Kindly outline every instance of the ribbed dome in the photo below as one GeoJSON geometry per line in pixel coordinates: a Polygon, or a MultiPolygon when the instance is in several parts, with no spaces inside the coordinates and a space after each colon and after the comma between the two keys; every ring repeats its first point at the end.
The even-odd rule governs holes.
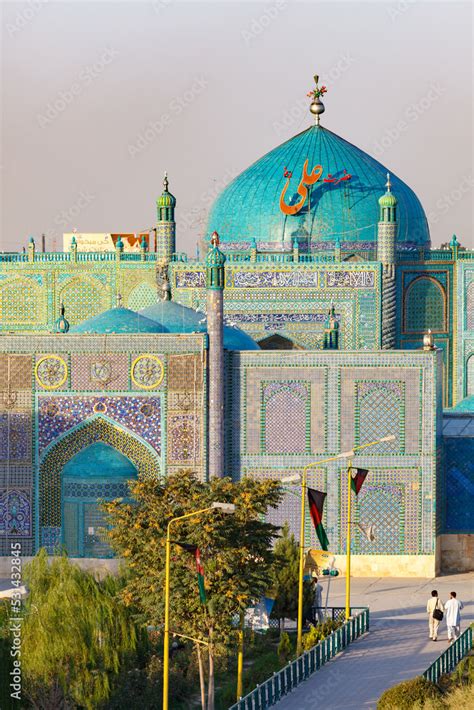
{"type": "Polygon", "coordinates": [[[133,333],[161,333],[168,331],[155,321],[145,317],[132,310],[121,307],[110,309],[87,320],[71,328],[70,333],[108,334],[133,333]]]}
{"type": "MultiPolygon", "coordinates": [[[[161,324],[167,332],[178,333],[191,333],[196,332],[200,333],[207,332],[207,324],[206,315],[187,307],[173,301],[162,300],[140,311],[140,314],[148,319],[154,320],[161,324]]],[[[238,328],[231,326],[224,325],[224,348],[228,350],[256,350],[260,349],[257,343],[248,335],[238,328]]]]}
{"type": "MultiPolygon", "coordinates": [[[[211,210],[208,225],[208,235],[217,230],[223,246],[229,249],[250,248],[252,238],[256,239],[258,248],[290,247],[295,236],[303,247],[306,243],[314,249],[332,249],[335,241],[339,240],[343,248],[369,248],[376,242],[379,213],[378,201],[384,191],[387,168],[361,150],[325,128],[313,126],[268,153],[233,180],[217,199],[211,210]],[[284,171],[292,172],[284,199],[286,205],[295,205],[301,198],[297,191],[307,159],[309,175],[318,164],[324,169],[319,180],[307,188],[308,195],[302,208],[294,215],[284,214],[280,208],[280,196],[287,182],[284,171]],[[340,180],[349,174],[351,179],[340,180]]],[[[422,207],[414,192],[390,171],[392,190],[398,201],[398,247],[429,246],[430,239],[427,221],[422,207]]]]}

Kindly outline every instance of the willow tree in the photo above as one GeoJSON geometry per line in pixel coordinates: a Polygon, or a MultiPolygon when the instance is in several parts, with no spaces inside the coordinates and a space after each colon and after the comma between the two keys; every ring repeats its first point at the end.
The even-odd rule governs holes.
{"type": "Polygon", "coordinates": [[[98,582],[92,574],[82,570],[64,556],[52,558],[49,562],[45,550],[41,550],[35,558],[25,567],[24,576],[29,592],[25,602],[22,630],[22,669],[25,681],[25,691],[34,707],[53,710],[78,706],[90,709],[95,708],[108,699],[114,680],[117,676],[123,662],[136,646],[137,632],[129,611],[118,597],[118,581],[110,577],[98,582]]]}
{"type": "Polygon", "coordinates": [[[204,576],[205,604],[199,593],[194,559],[188,550],[175,543],[172,549],[170,627],[174,631],[205,642],[208,661],[208,710],[214,707],[214,662],[217,656],[227,654],[231,644],[235,647],[237,637],[235,623],[241,613],[268,592],[273,558],[272,543],[279,529],[265,520],[269,508],[277,506],[281,498],[281,488],[276,481],[245,478],[235,484],[228,478],[202,482],[191,471],[182,471],[168,478],[164,484],[151,480],[139,480],[130,485],[134,503],[115,501],[104,505],[111,525],[109,540],[118,554],[128,560],[131,576],[123,592],[125,601],[140,608],[144,621],[162,628],[164,615],[165,542],[167,526],[171,519],[208,507],[215,501],[235,504],[235,512],[229,516],[217,510],[174,523],[171,529],[173,542],[200,548],[204,576]]]}

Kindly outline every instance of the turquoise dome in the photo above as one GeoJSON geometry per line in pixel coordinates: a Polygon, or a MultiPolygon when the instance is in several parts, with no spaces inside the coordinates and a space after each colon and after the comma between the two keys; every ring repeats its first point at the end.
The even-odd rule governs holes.
{"type": "Polygon", "coordinates": [[[162,333],[168,331],[155,321],[145,317],[132,310],[121,307],[108,310],[89,319],[75,326],[70,328],[70,333],[106,334],[134,333],[162,333]]]}
{"type": "MultiPolygon", "coordinates": [[[[167,332],[178,333],[207,333],[207,323],[205,314],[184,306],[173,301],[163,300],[141,310],[139,313],[148,319],[152,319],[163,326],[167,332]]],[[[224,325],[224,347],[228,350],[256,350],[260,349],[258,345],[251,337],[241,330],[233,326],[224,325]]]]}
{"type": "Polygon", "coordinates": [[[229,249],[249,249],[254,238],[259,249],[290,248],[296,237],[302,249],[323,250],[333,249],[335,241],[340,241],[343,249],[371,249],[376,242],[379,213],[379,198],[383,195],[387,172],[390,172],[393,192],[398,201],[398,230],[397,243],[399,248],[429,247],[430,242],[429,229],[424,211],[416,195],[406,184],[376,160],[355,146],[321,126],[312,126],[266,154],[232,181],[216,200],[211,210],[207,227],[208,235],[217,230],[222,247],[229,249]],[[295,215],[284,214],[280,208],[280,196],[287,182],[288,186],[284,199],[286,205],[296,205],[301,198],[297,191],[306,160],[308,175],[319,165],[324,169],[319,180],[306,188],[308,193],[301,209],[295,215]],[[291,172],[289,183],[283,171],[291,172]]]}

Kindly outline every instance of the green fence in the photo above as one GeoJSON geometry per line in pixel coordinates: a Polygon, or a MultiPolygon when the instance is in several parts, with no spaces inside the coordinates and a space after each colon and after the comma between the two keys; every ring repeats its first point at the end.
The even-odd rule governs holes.
{"type": "Polygon", "coordinates": [[[305,652],[281,670],[277,672],[269,679],[257,687],[250,693],[231,706],[230,710],[265,710],[273,705],[307,679],[328,661],[340,652],[353,641],[369,630],[369,608],[351,608],[351,614],[355,612],[354,616],[329,636],[310,650],[305,652]]]}
{"type": "Polygon", "coordinates": [[[455,642],[450,645],[443,654],[441,654],[427,670],[422,674],[426,679],[431,681],[437,683],[441,675],[452,672],[461,659],[469,653],[473,646],[473,631],[472,626],[464,631],[455,642]]]}

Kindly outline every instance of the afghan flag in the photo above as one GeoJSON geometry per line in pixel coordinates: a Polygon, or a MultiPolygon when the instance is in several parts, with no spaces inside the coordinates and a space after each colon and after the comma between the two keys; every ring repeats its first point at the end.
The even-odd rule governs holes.
{"type": "Polygon", "coordinates": [[[206,604],[207,600],[204,583],[204,569],[201,562],[200,549],[195,545],[179,542],[175,542],[180,546],[188,552],[194,555],[196,565],[196,569],[198,582],[199,593],[200,599],[202,604],[206,604]]]}
{"type": "Polygon", "coordinates": [[[329,543],[325,530],[322,524],[322,519],[324,502],[326,495],[326,493],[308,487],[308,494],[309,510],[315,529],[317,535],[322,548],[324,551],[328,551],[329,543]]]}
{"type": "Polygon", "coordinates": [[[351,469],[352,473],[353,471],[351,478],[351,487],[354,492],[357,496],[359,492],[369,471],[366,469],[359,468],[351,469]]]}

